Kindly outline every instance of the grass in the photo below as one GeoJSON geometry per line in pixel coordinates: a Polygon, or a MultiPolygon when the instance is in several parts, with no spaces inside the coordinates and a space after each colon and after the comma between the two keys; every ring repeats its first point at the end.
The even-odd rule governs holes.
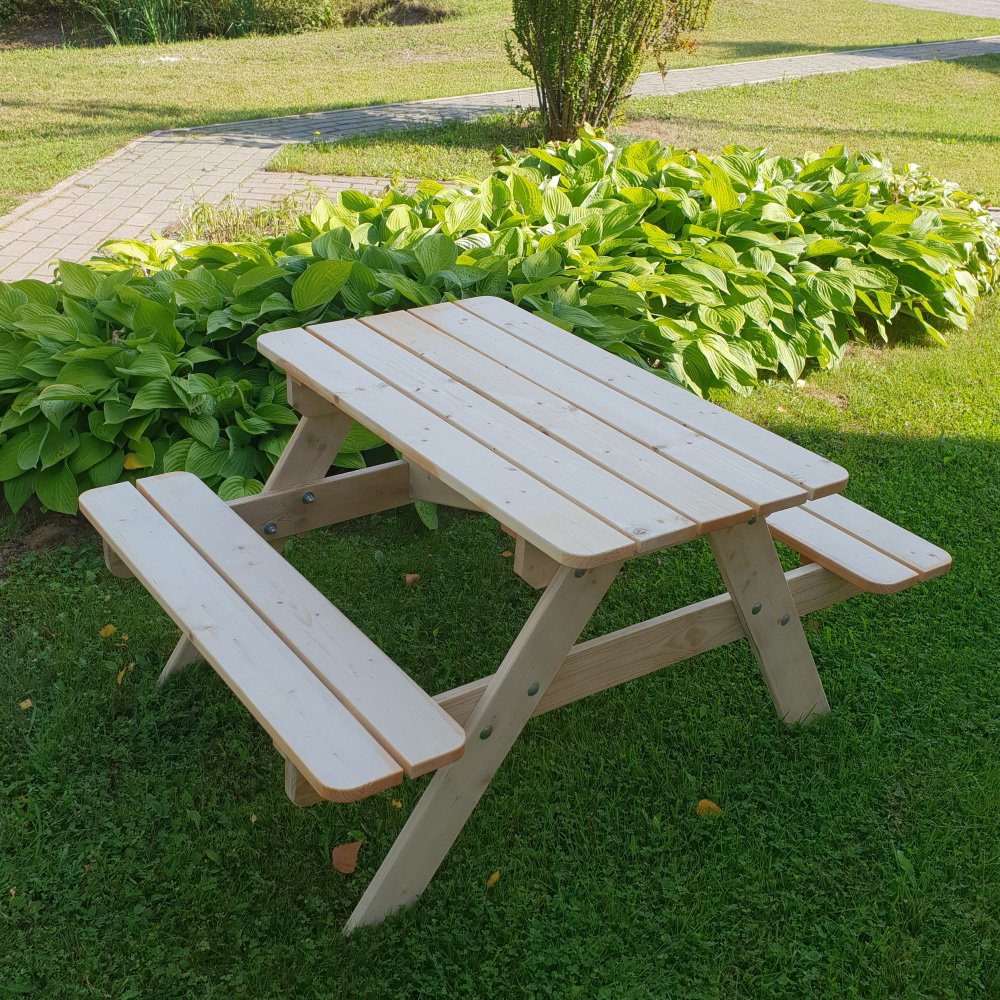
{"type": "MultiPolygon", "coordinates": [[[[996,109],[1000,102],[1000,56],[987,56],[953,62],[930,63],[801,79],[782,83],[717,89],[707,92],[631,101],[623,124],[615,131],[619,137],[655,137],[674,145],[715,151],[732,142],[755,148],[764,145],[777,154],[800,155],[807,150],[821,151],[837,143],[880,153],[898,165],[915,161],[960,184],[977,196],[1000,201],[1000,138],[995,127],[996,109]]],[[[334,143],[285,147],[271,164],[271,169],[346,175],[447,177],[459,174],[485,175],[491,170],[491,152],[501,143],[518,150],[537,142],[536,120],[499,113],[479,121],[347,139],[334,143]]]]}
{"type": "MultiPolygon", "coordinates": [[[[138,584],[108,576],[92,538],[14,557],[0,577],[4,647],[0,653],[0,947],[8,996],[138,998],[222,998],[625,998],[938,999],[1000,996],[1000,768],[997,764],[1000,613],[995,567],[1000,451],[1000,302],[994,299],[946,351],[917,340],[886,351],[856,345],[840,372],[815,374],[802,388],[780,381],[728,406],[832,458],[850,470],[849,495],[946,547],[956,558],[951,574],[893,597],[861,596],[811,618],[807,630],[834,712],[800,732],[778,724],[747,647],[735,644],[532,722],[428,891],[413,909],[346,941],[337,932],[417,799],[423,780],[354,806],[295,809],[282,797],[280,761],[266,737],[205,665],[195,666],[161,692],[153,681],[176,631],[138,584]],[[330,848],[358,836],[364,840],[358,873],[344,878],[329,867],[330,848]],[[703,796],[722,806],[720,820],[700,821],[693,810],[703,796]]],[[[404,509],[313,534],[294,543],[291,560],[431,692],[491,671],[530,609],[534,596],[510,571],[509,541],[488,518],[444,511],[435,535],[404,509]]],[[[719,590],[706,545],[698,542],[630,563],[588,631],[596,635],[719,590]]],[[[0,543],[26,536],[26,522],[6,519],[0,543]]]]}
{"type": "MultiPolygon", "coordinates": [[[[98,49],[0,49],[0,211],[88,165],[137,136],[156,129],[521,86],[526,82],[508,66],[501,43],[509,18],[509,0],[456,0],[457,17],[436,25],[336,30],[291,36],[98,49]]],[[[719,5],[701,46],[691,55],[677,55],[677,66],[823,51],[840,48],[996,34],[999,21],[916,10],[858,0],[729,0],[719,5]]]]}

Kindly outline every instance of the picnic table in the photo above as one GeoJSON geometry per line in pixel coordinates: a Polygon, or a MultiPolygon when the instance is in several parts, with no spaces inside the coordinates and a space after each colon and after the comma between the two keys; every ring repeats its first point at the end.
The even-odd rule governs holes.
{"type": "Polygon", "coordinates": [[[160,679],[204,657],[270,734],[285,761],[285,791],[296,804],[360,799],[419,775],[436,772],[345,928],[379,921],[423,892],[529,718],[740,638],[748,639],[780,718],[799,724],[830,709],[799,617],[865,590],[887,594],[947,571],[951,559],[943,550],[839,495],[848,480],[845,469],[505,301],[484,297],[262,335],[257,348],[287,373],[289,399],[302,418],[260,495],[225,504],[190,473],[173,473],[88,491],[80,506],[105,538],[109,568],[120,576],[136,575],[183,631],[160,679]],[[515,540],[514,571],[543,594],[494,674],[431,697],[284,560],[277,548],[289,535],[411,503],[418,498],[492,515],[515,540]],[[578,637],[626,560],[705,536],[728,592],[581,644],[578,637]],[[355,421],[381,436],[402,456],[397,462],[330,476],[331,465],[355,421]],[[803,565],[784,572],[773,539],[799,551],[803,565]]]}

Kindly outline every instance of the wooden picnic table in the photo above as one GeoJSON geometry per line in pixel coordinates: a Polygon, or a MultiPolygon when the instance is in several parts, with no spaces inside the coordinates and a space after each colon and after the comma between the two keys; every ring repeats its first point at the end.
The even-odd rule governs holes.
{"type": "Polygon", "coordinates": [[[296,803],[360,798],[412,776],[437,771],[346,926],[376,922],[422,893],[530,717],[741,637],[749,639],[780,718],[795,724],[829,709],[799,616],[859,592],[891,592],[946,571],[951,559],[939,548],[837,495],[847,482],[847,473],[833,462],[759,427],[501,299],[478,298],[261,335],[257,348],[287,373],[290,402],[303,416],[261,495],[224,505],[190,475],[171,474],[89,492],[81,505],[106,537],[112,570],[138,576],[185,631],[163,676],[203,655],[270,732],[286,761],[286,790],[296,803]],[[543,594],[495,674],[430,698],[270,548],[292,533],[408,503],[417,498],[486,512],[515,538],[515,571],[543,594]],[[574,644],[626,559],[706,536],[728,592],[583,644],[574,644]],[[396,463],[329,477],[330,466],[355,421],[381,436],[402,455],[396,463]],[[771,536],[799,550],[806,564],[785,574],[771,536]],[[156,550],[171,545],[173,575],[156,550]]]}

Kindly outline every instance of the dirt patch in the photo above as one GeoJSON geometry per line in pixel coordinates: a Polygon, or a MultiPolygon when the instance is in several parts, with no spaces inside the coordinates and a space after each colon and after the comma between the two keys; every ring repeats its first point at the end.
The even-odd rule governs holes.
{"type": "Polygon", "coordinates": [[[454,14],[448,7],[432,0],[354,0],[343,13],[343,24],[348,27],[372,25],[391,25],[408,26],[441,22],[454,14]]]}
{"type": "Polygon", "coordinates": [[[821,389],[811,386],[807,383],[798,390],[805,395],[815,398],[828,403],[840,410],[846,410],[850,402],[846,396],[821,389]]]}
{"type": "Polygon", "coordinates": [[[48,552],[66,546],[73,546],[94,537],[94,531],[84,518],[48,512],[43,514],[33,501],[18,514],[18,531],[15,537],[0,543],[0,576],[4,573],[8,564],[32,553],[48,552]]]}

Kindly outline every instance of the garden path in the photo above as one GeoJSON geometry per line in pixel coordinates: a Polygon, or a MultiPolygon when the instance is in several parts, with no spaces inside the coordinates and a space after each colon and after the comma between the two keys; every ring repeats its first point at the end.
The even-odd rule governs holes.
{"type": "MultiPolygon", "coordinates": [[[[0,280],[49,276],[54,259],[85,260],[106,239],[139,237],[175,224],[184,206],[199,201],[217,203],[231,197],[243,204],[262,204],[309,188],[329,192],[351,187],[370,188],[384,186],[384,179],[319,177],[265,172],[264,167],[283,144],[310,141],[317,132],[325,139],[459,119],[469,119],[497,110],[536,105],[533,87],[498,92],[347,109],[150,133],[0,217],[0,280]]],[[[632,91],[636,96],[668,95],[702,89],[777,81],[799,77],[1000,53],[1000,35],[974,39],[874,48],[742,62],[671,71],[664,79],[656,72],[643,74],[632,91]]],[[[960,3],[998,7],[997,0],[904,0],[908,5],[960,3]]]]}

